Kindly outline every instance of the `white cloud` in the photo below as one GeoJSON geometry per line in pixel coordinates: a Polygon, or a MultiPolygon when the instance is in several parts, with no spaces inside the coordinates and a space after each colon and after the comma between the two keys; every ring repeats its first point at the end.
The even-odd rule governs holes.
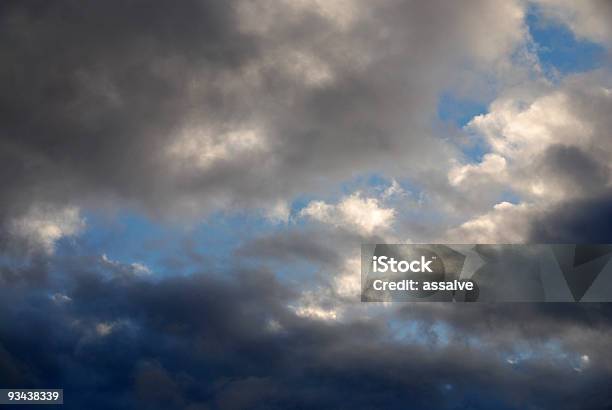
{"type": "Polygon", "coordinates": [[[60,293],[56,293],[51,296],[50,297],[53,302],[59,305],[65,304],[71,302],[72,302],[72,298],[64,294],[60,293]]]}
{"type": "Polygon", "coordinates": [[[457,186],[467,181],[477,179],[481,176],[492,179],[502,181],[505,179],[506,169],[506,162],[505,158],[497,154],[486,154],[483,158],[482,162],[478,164],[470,164],[454,167],[449,173],[449,181],[453,186],[457,186]]]}
{"type": "Polygon", "coordinates": [[[266,215],[269,220],[274,223],[286,223],[289,221],[290,213],[290,207],[287,201],[279,200],[266,209],[266,215]]]}
{"type": "Polygon", "coordinates": [[[325,303],[325,293],[321,288],[316,291],[306,291],[302,292],[301,296],[296,305],[289,305],[289,308],[294,311],[296,315],[316,320],[333,321],[340,319],[342,315],[339,306],[332,306],[328,303],[325,303]]]}
{"type": "Polygon", "coordinates": [[[147,275],[151,274],[151,270],[145,265],[141,263],[137,262],[135,262],[130,265],[135,274],[140,275],[147,275]]]}
{"type": "Polygon", "coordinates": [[[236,161],[247,155],[260,154],[266,151],[267,143],[262,130],[255,128],[248,128],[225,131],[221,130],[206,130],[196,126],[185,129],[167,148],[167,153],[173,160],[188,161],[189,165],[194,165],[201,169],[206,170],[221,161],[236,161]]]}
{"type": "Polygon", "coordinates": [[[97,334],[102,337],[107,336],[112,333],[114,326],[115,328],[115,323],[111,322],[101,322],[97,324],[96,323],[95,329],[97,334]]]}
{"type": "Polygon", "coordinates": [[[355,299],[360,295],[361,289],[361,260],[360,256],[356,256],[349,258],[345,261],[344,266],[340,273],[334,277],[334,287],[337,294],[341,297],[355,299]]]}
{"type": "Polygon", "coordinates": [[[581,372],[585,371],[590,365],[590,358],[588,355],[584,354],[585,355],[581,355],[576,364],[574,367],[574,370],[580,373],[581,372]]]}
{"type": "Polygon", "coordinates": [[[62,238],[78,235],[85,227],[85,219],[81,217],[79,208],[70,206],[62,208],[58,208],[50,206],[35,206],[25,215],[12,220],[9,225],[9,230],[11,234],[20,239],[25,240],[29,247],[36,250],[42,250],[48,254],[52,254],[55,249],[56,242],[62,238]]]}
{"type": "Polygon", "coordinates": [[[299,316],[314,319],[326,321],[330,321],[338,319],[338,312],[334,309],[325,309],[318,306],[310,305],[308,306],[301,306],[294,308],[295,313],[299,316]]]}
{"type": "Polygon", "coordinates": [[[506,202],[502,202],[494,206],[493,210],[485,214],[472,219],[449,231],[447,236],[449,240],[455,243],[522,243],[527,238],[530,227],[529,221],[535,211],[534,207],[525,203],[516,205],[506,202]]]}
{"type": "Polygon", "coordinates": [[[101,262],[105,265],[113,269],[113,270],[136,275],[150,275],[152,272],[150,268],[144,264],[140,262],[135,262],[127,264],[109,258],[106,254],[102,254],[100,258],[101,262]]]}
{"type": "Polygon", "coordinates": [[[386,188],[381,197],[384,201],[385,200],[398,196],[402,196],[406,194],[404,190],[398,182],[394,179],[392,179],[391,184],[388,188],[386,188]]]}
{"type": "Polygon", "coordinates": [[[539,154],[552,143],[574,144],[575,145],[585,143],[593,133],[590,125],[575,115],[572,105],[572,98],[564,91],[558,91],[541,96],[530,102],[521,101],[514,98],[501,98],[492,103],[489,113],[476,116],[467,126],[468,130],[484,136],[494,152],[500,155],[513,159],[520,159],[528,161],[539,154]]]}
{"type": "Polygon", "coordinates": [[[479,216],[470,216],[468,221],[449,232],[455,238],[465,234],[466,242],[490,241],[523,241],[528,233],[529,217],[556,206],[562,202],[595,195],[611,183],[609,159],[612,155],[612,141],[609,137],[609,130],[612,124],[609,114],[612,109],[612,94],[602,84],[609,83],[609,74],[599,71],[567,77],[559,86],[524,93],[512,92],[501,96],[491,104],[489,112],[475,117],[466,125],[466,131],[476,138],[483,138],[491,149],[479,163],[459,165],[451,169],[448,174],[449,183],[472,201],[491,202],[486,193],[509,191],[517,195],[523,203],[519,205],[504,203],[496,205],[493,210],[479,216]]]}
{"type": "Polygon", "coordinates": [[[557,90],[548,92],[529,101],[502,97],[492,104],[489,113],[477,116],[467,125],[467,130],[483,137],[489,143],[492,152],[484,157],[484,161],[476,165],[468,165],[451,175],[456,183],[464,182],[463,175],[478,171],[482,174],[488,174],[490,182],[499,181],[502,177],[509,187],[528,199],[548,202],[566,199],[584,194],[586,187],[576,187],[576,183],[566,183],[562,179],[570,177],[572,173],[577,175],[582,170],[572,168],[572,164],[551,164],[550,149],[556,147],[573,147],[605,167],[612,152],[612,145],[609,140],[607,118],[604,107],[612,108],[612,96],[602,89],[598,75],[586,74],[570,78],[557,90]],[[565,174],[561,175],[561,166],[565,174]],[[491,158],[496,158],[494,165],[491,158]]]}
{"type": "Polygon", "coordinates": [[[349,196],[342,198],[340,202],[334,205],[328,204],[322,201],[311,201],[300,213],[301,216],[306,216],[318,221],[335,226],[353,230],[361,234],[372,234],[379,230],[384,231],[390,229],[395,217],[395,209],[382,207],[378,199],[362,197],[360,192],[356,192],[349,196]]]}

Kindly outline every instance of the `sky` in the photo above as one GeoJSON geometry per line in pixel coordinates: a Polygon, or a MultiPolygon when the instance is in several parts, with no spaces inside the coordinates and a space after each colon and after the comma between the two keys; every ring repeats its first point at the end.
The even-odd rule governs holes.
{"type": "Polygon", "coordinates": [[[287,408],[518,409],[612,409],[612,309],[607,303],[543,304],[360,303],[360,252],[361,243],[612,243],[612,116],[612,2],[606,0],[408,1],[317,0],[137,1],[121,2],[37,1],[0,3],[0,388],[63,388],[66,409],[283,409],[287,408]]]}

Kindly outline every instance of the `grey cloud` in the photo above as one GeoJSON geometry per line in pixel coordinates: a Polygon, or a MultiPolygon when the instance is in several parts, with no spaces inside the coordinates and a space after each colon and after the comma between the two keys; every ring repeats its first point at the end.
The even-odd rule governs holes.
{"type": "MultiPolygon", "coordinates": [[[[438,92],[460,77],[458,66],[485,70],[503,58],[521,36],[521,19],[508,11],[522,11],[515,2],[388,2],[377,7],[357,2],[354,21],[342,24],[335,15],[279,2],[252,12],[249,28],[239,2],[125,3],[37,2],[0,4],[0,85],[0,144],[1,222],[20,215],[34,203],[76,203],[88,207],[115,205],[146,209],[150,214],[258,205],[302,191],[321,191],[358,172],[377,171],[418,176],[447,191],[447,160],[455,155],[451,147],[430,135],[438,92]],[[185,133],[200,131],[211,133],[210,145],[193,148],[186,157],[168,158],[164,150],[185,133]],[[265,135],[264,150],[234,149],[230,144],[250,140],[239,133],[247,129],[265,135]],[[198,167],[198,154],[222,157],[206,167],[198,167]]],[[[50,263],[48,258],[36,259],[24,268],[2,267],[0,280],[0,383],[21,387],[46,387],[59,384],[72,394],[67,408],[339,408],[526,408],[601,408],[610,407],[609,312],[605,306],[481,306],[462,308],[409,305],[396,316],[391,308],[375,317],[329,323],[301,317],[287,306],[300,296],[265,270],[210,273],[152,281],[87,259],[50,263]],[[571,354],[593,356],[591,367],[579,375],[570,365],[536,357],[515,368],[502,360],[517,340],[541,353],[547,341],[556,341],[571,354]],[[486,350],[444,341],[435,326],[449,324],[451,341],[477,336],[485,343],[486,350]],[[398,338],[389,323],[419,326],[425,341],[398,338]],[[49,295],[66,294],[72,301],[58,305],[49,295]],[[61,271],[58,282],[45,274],[51,268],[61,271]],[[559,385],[573,387],[560,397],[559,385]]],[[[364,238],[322,230],[319,234],[288,232],[247,243],[236,255],[267,260],[303,259],[336,266],[341,251],[364,238]]],[[[594,240],[610,236],[608,195],[573,203],[580,214],[560,208],[545,217],[532,237],[594,240]]],[[[558,170],[558,160],[568,157],[593,165],[577,181],[597,176],[602,157],[590,162],[581,152],[559,148],[546,156],[546,170],[558,170]]],[[[591,104],[587,94],[576,108],[610,121],[604,105],[591,104]]],[[[194,262],[207,262],[199,253],[186,250],[194,262]]],[[[4,248],[13,240],[3,230],[0,239],[4,248]]]]}
{"type": "Polygon", "coordinates": [[[602,192],[578,199],[562,202],[544,212],[540,213],[530,221],[530,227],[529,240],[536,242],[563,243],[612,243],[612,194],[608,189],[602,188],[602,192]]]}
{"type": "Polygon", "coordinates": [[[397,315],[391,306],[368,319],[362,318],[333,324],[299,317],[285,306],[296,296],[264,271],[246,271],[220,276],[208,272],[182,278],[169,278],[156,282],[136,277],[103,277],[74,266],[80,273],[61,285],[73,301],[58,306],[48,296],[59,283],[49,284],[48,290],[41,292],[28,287],[11,286],[0,290],[4,302],[0,308],[0,380],[11,385],[33,387],[59,383],[71,397],[66,408],[221,408],[336,408],[340,406],[403,408],[409,403],[425,409],[490,408],[606,408],[612,399],[604,386],[612,370],[606,354],[611,328],[608,309],[601,305],[501,305],[492,307],[413,304],[404,306],[397,315]],[[507,363],[506,356],[520,348],[532,349],[536,355],[518,364],[507,363]],[[571,358],[589,354],[592,360],[579,375],[571,358]],[[105,332],[96,332],[98,323],[122,323],[105,332]],[[546,343],[559,343],[563,356],[556,357],[546,343]],[[560,400],[558,388],[571,385],[560,400]],[[392,330],[404,327],[408,332],[404,337],[392,330]],[[267,327],[268,320],[275,319],[280,327],[267,327]],[[442,324],[448,326],[445,334],[435,330],[442,324]],[[468,339],[476,339],[481,344],[470,347],[468,339]]]}
{"type": "Polygon", "coordinates": [[[588,195],[600,191],[602,187],[606,185],[609,178],[609,171],[608,164],[598,162],[597,158],[591,155],[580,148],[575,146],[551,145],[544,152],[535,166],[537,170],[537,174],[546,181],[547,185],[562,185],[561,190],[566,191],[573,191],[573,195],[578,196],[588,195]]]}
{"type": "MultiPolygon", "coordinates": [[[[499,7],[484,1],[461,6],[446,2],[390,2],[375,8],[355,2],[352,22],[345,24],[315,8],[293,6],[289,3],[251,5],[255,11],[243,12],[248,3],[191,1],[178,4],[134,2],[66,3],[4,3],[1,11],[3,60],[0,76],[2,87],[1,113],[2,220],[21,214],[33,203],[71,203],[99,206],[114,204],[141,207],[153,213],[182,213],[186,209],[197,213],[221,206],[261,206],[302,191],[318,191],[353,175],[354,169],[400,172],[429,166],[434,158],[442,163],[452,149],[429,134],[438,93],[454,76],[454,63],[468,61],[470,66],[505,58],[507,50],[492,41],[497,40],[509,47],[520,40],[520,20],[508,20],[499,7]],[[183,156],[168,158],[167,148],[180,137],[195,138],[201,131],[207,138],[203,146],[187,145],[183,156]],[[263,151],[244,148],[246,131],[265,141],[263,151]],[[212,166],[197,167],[200,157],[213,158],[212,166]],[[497,38],[488,40],[493,30],[497,38]]],[[[520,10],[513,2],[503,6],[520,10]]]]}
{"type": "Polygon", "coordinates": [[[270,260],[284,262],[291,262],[297,260],[307,261],[327,265],[337,265],[341,260],[341,250],[336,247],[329,247],[330,236],[324,234],[319,230],[308,229],[307,231],[289,230],[271,235],[258,237],[242,245],[236,252],[236,256],[247,258],[251,260],[270,260]]]}

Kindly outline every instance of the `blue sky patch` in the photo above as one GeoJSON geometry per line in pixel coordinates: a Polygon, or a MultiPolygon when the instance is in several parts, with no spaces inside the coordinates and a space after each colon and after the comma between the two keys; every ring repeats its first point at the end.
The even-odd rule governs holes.
{"type": "Polygon", "coordinates": [[[567,26],[553,20],[542,18],[538,8],[532,7],[527,14],[526,21],[531,35],[536,45],[536,51],[539,59],[545,71],[555,70],[562,74],[568,74],[593,70],[601,66],[605,57],[605,50],[602,45],[583,39],[577,38],[567,26]]]}

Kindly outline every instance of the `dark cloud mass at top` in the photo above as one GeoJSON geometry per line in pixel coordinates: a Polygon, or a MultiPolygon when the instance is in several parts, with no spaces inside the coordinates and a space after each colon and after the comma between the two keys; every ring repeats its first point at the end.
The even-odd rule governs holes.
{"type": "Polygon", "coordinates": [[[609,66],[611,38],[609,1],[386,1],[334,0],[124,1],[0,1],[0,388],[64,388],[66,409],[374,409],[612,409],[611,308],[606,304],[404,304],[363,306],[354,295],[360,242],[482,242],[604,243],[612,241],[610,178],[612,85],[609,66]],[[565,26],[579,42],[595,43],[603,50],[599,68],[564,76],[539,64],[539,53],[548,52],[530,35],[527,13],[536,13],[544,24],[565,26]],[[163,249],[143,223],[118,229],[119,258],[107,251],[106,229],[113,230],[113,212],[145,215],[151,226],[187,221],[197,227],[159,242],[178,242],[162,264],[152,266],[129,260],[135,241],[146,242],[148,254],[163,249]],[[458,103],[487,107],[462,124],[440,117],[445,95],[452,95],[458,103]],[[234,214],[259,216],[264,222],[230,218],[234,214]],[[97,211],[109,218],[96,224],[97,211]]]}
{"type": "Polygon", "coordinates": [[[478,68],[499,61],[516,40],[512,31],[520,22],[517,8],[478,1],[463,5],[445,2],[389,2],[374,8],[351,2],[305,4],[288,2],[188,1],[170,5],[152,2],[5,2],[2,6],[2,33],[1,104],[3,215],[14,216],[36,202],[56,203],[117,200],[154,211],[189,209],[194,202],[203,210],[229,203],[253,206],[305,191],[314,191],[350,176],[356,167],[362,172],[395,168],[429,168],[433,158],[444,159],[449,148],[427,135],[439,90],[458,75],[452,64],[478,68]]]}
{"type": "Polygon", "coordinates": [[[212,81],[219,72],[243,64],[257,52],[253,40],[236,32],[231,3],[186,2],[180,6],[160,7],[150,3],[129,2],[124,4],[64,2],[52,4],[46,2],[23,4],[3,3],[2,26],[3,57],[2,80],[3,185],[8,188],[5,202],[16,207],[23,207],[33,200],[63,201],[91,191],[130,200],[135,198],[155,201],[155,187],[169,184],[160,157],[168,138],[196,105],[211,119],[219,120],[231,110],[223,107],[232,105],[231,96],[223,98],[221,86],[212,81]],[[189,84],[197,72],[212,90],[189,99],[189,84]]]}

